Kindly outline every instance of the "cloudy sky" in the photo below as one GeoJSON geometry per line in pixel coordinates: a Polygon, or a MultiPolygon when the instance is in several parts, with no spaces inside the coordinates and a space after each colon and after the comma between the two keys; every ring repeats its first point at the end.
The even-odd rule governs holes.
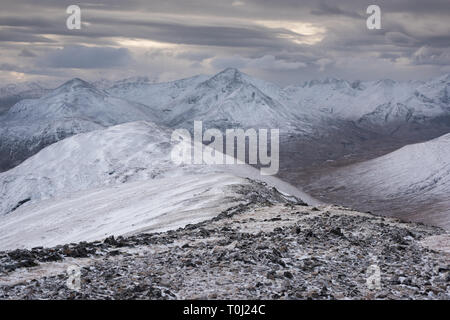
{"type": "Polygon", "coordinates": [[[0,84],[22,81],[35,80],[59,83],[70,78],[79,77],[89,80],[104,78],[112,80],[134,76],[147,76],[156,81],[166,81],[199,74],[212,74],[228,67],[236,67],[249,74],[284,85],[299,83],[305,80],[333,77],[364,80],[386,78],[401,80],[424,79],[450,71],[450,0],[427,0],[368,1],[344,0],[339,1],[265,0],[127,0],[77,1],[51,0],[28,1],[16,0],[1,0],[0,9],[0,84]],[[366,26],[366,9],[372,3],[381,7],[382,30],[368,30],[366,26]],[[82,30],[69,30],[66,26],[66,8],[74,4],[81,6],[82,30]]]}

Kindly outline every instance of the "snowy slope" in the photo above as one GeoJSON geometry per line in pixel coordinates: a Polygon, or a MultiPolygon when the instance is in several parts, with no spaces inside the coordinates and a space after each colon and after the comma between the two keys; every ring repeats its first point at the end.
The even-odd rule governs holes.
{"type": "Polygon", "coordinates": [[[130,78],[115,82],[106,90],[110,95],[115,96],[147,105],[162,112],[162,116],[166,111],[165,109],[167,105],[184,94],[194,91],[195,87],[200,83],[206,80],[209,77],[200,75],[189,78],[174,81],[165,83],[154,83],[147,78],[130,78]]]}
{"type": "MultiPolygon", "coordinates": [[[[36,201],[69,194],[82,190],[121,183],[182,175],[186,173],[227,172],[237,176],[247,177],[266,181],[273,185],[277,184],[271,178],[263,179],[257,170],[246,165],[232,166],[219,165],[215,166],[195,165],[176,165],[171,159],[172,148],[179,142],[171,142],[171,131],[165,128],[150,122],[132,122],[74,136],[49,146],[11,170],[0,174],[0,215],[10,213],[20,206],[36,201]]],[[[290,189],[288,193],[294,194],[290,189]]]]}
{"type": "Polygon", "coordinates": [[[346,195],[348,199],[364,199],[375,208],[382,208],[384,202],[394,207],[397,200],[405,200],[403,207],[406,217],[409,212],[417,212],[418,207],[422,213],[421,221],[430,221],[441,226],[450,227],[450,133],[430,141],[406,146],[396,151],[375,159],[343,168],[314,182],[309,189],[313,190],[330,186],[326,189],[327,195],[337,194],[346,195]],[[415,210],[410,209],[415,206],[415,210]]]}
{"type": "Polygon", "coordinates": [[[40,99],[34,100],[25,100],[15,105],[5,116],[5,120],[7,124],[11,123],[30,124],[34,121],[40,120],[48,123],[51,121],[78,118],[94,122],[101,126],[107,126],[123,122],[138,120],[145,120],[145,118],[156,117],[156,112],[145,106],[114,97],[110,97],[106,92],[97,89],[92,85],[80,79],[73,79],[52,91],[40,99]]]}
{"type": "Polygon", "coordinates": [[[93,239],[111,234],[122,234],[147,228],[158,229],[172,228],[211,217],[241,201],[248,201],[248,192],[239,196],[229,187],[251,184],[246,178],[261,180],[288,195],[293,195],[315,204],[314,199],[307,197],[299,190],[273,177],[261,177],[258,170],[245,165],[215,166],[199,165],[175,165],[170,158],[170,153],[175,143],[170,141],[171,131],[150,122],[132,122],[73,136],[48,146],[13,169],[0,174],[0,243],[15,245],[34,245],[41,244],[52,245],[56,243],[93,239]]]}
{"type": "Polygon", "coordinates": [[[159,231],[174,229],[190,223],[196,223],[215,216],[224,210],[240,203],[245,202],[245,198],[234,191],[233,186],[249,184],[247,180],[228,174],[194,174],[181,177],[170,177],[158,179],[132,182],[78,192],[71,194],[66,197],[41,201],[19,209],[11,214],[0,217],[0,249],[30,248],[37,246],[51,246],[81,241],[100,240],[112,235],[121,235],[138,232],[159,231]]]}
{"type": "Polygon", "coordinates": [[[170,159],[170,135],[168,131],[150,122],[135,122],[112,127],[103,130],[80,134],[49,146],[11,170],[0,174],[0,214],[8,213],[22,201],[51,198],[57,195],[67,194],[84,189],[117,183],[121,183],[135,179],[150,179],[163,173],[168,169],[173,169],[173,165],[170,159]]]}
{"type": "Polygon", "coordinates": [[[232,126],[243,127],[252,127],[257,128],[264,127],[268,128],[292,127],[296,118],[289,108],[265,93],[258,87],[258,83],[253,82],[251,78],[235,69],[228,69],[199,84],[193,92],[178,99],[172,102],[166,107],[169,111],[168,118],[168,125],[173,126],[189,127],[195,120],[202,120],[212,126],[216,126],[220,128],[232,126]]]}
{"type": "Polygon", "coordinates": [[[298,104],[298,108],[322,111],[323,117],[344,119],[355,121],[362,127],[371,127],[375,125],[381,126],[392,123],[418,122],[443,115],[448,115],[450,110],[450,100],[447,93],[450,89],[450,75],[445,75],[424,83],[420,82],[397,82],[389,79],[384,80],[363,82],[357,81],[352,83],[339,79],[327,79],[323,81],[310,81],[301,86],[290,86],[285,89],[293,102],[298,104]]]}
{"type": "Polygon", "coordinates": [[[51,90],[44,88],[41,84],[34,82],[23,82],[25,83],[10,84],[0,87],[0,115],[5,112],[9,110],[12,106],[21,100],[26,99],[34,99],[42,97],[51,90]]]}
{"type": "Polygon", "coordinates": [[[284,105],[290,102],[284,90],[274,84],[253,78],[233,68],[229,68],[211,77],[199,76],[167,83],[153,84],[139,82],[119,84],[108,89],[109,93],[116,96],[145,104],[160,110],[165,124],[171,127],[179,127],[192,128],[194,120],[203,120],[208,127],[217,127],[221,129],[228,127],[281,128],[286,131],[302,126],[305,122],[292,105],[284,105]]]}
{"type": "Polygon", "coordinates": [[[164,123],[173,127],[192,127],[193,120],[201,120],[220,128],[233,126],[282,128],[282,132],[294,132],[302,134],[311,134],[314,127],[325,128],[337,121],[352,121],[362,128],[383,131],[378,129],[388,126],[390,133],[399,126],[406,124],[414,124],[450,114],[450,102],[449,93],[450,75],[445,75],[426,82],[411,81],[407,82],[398,82],[387,79],[376,81],[358,81],[350,82],[345,80],[332,78],[307,82],[302,85],[281,88],[274,84],[254,78],[231,67],[211,77],[201,76],[165,83],[155,84],[139,80],[120,83],[107,90],[113,95],[148,105],[161,111],[164,123]]]}
{"type": "Polygon", "coordinates": [[[36,82],[21,82],[23,83],[9,84],[0,87],[0,98],[2,98],[8,96],[19,95],[24,94],[28,92],[34,92],[37,96],[39,93],[43,94],[48,90],[43,86],[40,84],[36,82]]]}
{"type": "Polygon", "coordinates": [[[1,158],[0,167],[10,168],[47,145],[71,135],[94,130],[121,123],[140,120],[148,120],[157,121],[159,117],[157,112],[146,106],[111,96],[80,79],[74,79],[51,91],[40,99],[22,100],[9,110],[0,120],[0,152],[1,158]]]}

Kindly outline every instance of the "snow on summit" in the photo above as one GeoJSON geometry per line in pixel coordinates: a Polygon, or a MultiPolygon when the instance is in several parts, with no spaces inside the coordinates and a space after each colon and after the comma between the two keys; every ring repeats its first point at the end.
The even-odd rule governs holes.
{"type": "Polygon", "coordinates": [[[20,101],[15,105],[1,118],[0,137],[2,142],[0,146],[0,170],[3,165],[7,169],[17,164],[46,146],[69,136],[102,128],[121,123],[140,120],[146,120],[157,121],[158,115],[150,107],[118,98],[109,96],[107,93],[80,79],[74,79],[69,81],[38,99],[28,99],[20,101]]]}
{"type": "MultiPolygon", "coordinates": [[[[252,77],[230,67],[213,76],[198,76],[165,83],[155,83],[145,78],[132,78],[112,83],[103,81],[97,85],[75,78],[37,98],[21,100],[0,118],[0,170],[11,169],[0,174],[0,215],[11,216],[39,205],[39,201],[53,201],[90,190],[105,189],[128,183],[153,183],[174,178],[192,175],[196,177],[206,174],[232,175],[241,184],[241,177],[255,177],[254,170],[246,166],[244,170],[236,170],[197,166],[175,167],[169,158],[171,146],[170,133],[174,128],[191,128],[194,120],[203,120],[206,128],[280,128],[282,133],[294,136],[327,137],[327,130],[334,127],[352,132],[353,127],[370,132],[378,130],[381,134],[394,135],[402,126],[417,125],[406,134],[414,133],[421,123],[444,123],[450,115],[448,75],[422,82],[398,82],[390,80],[349,82],[341,79],[327,79],[284,88],[252,77]]],[[[411,172],[420,171],[421,160],[407,173],[401,163],[411,156],[409,151],[406,157],[396,153],[395,160],[379,159],[379,168],[386,172],[395,165],[399,172],[391,173],[382,181],[375,177],[375,186],[384,192],[401,183],[406,184],[396,189],[415,194],[426,189],[426,195],[434,196],[440,190],[439,183],[445,180],[445,166],[436,158],[430,156],[428,168],[437,168],[421,180],[411,182],[411,172]]],[[[367,171],[363,171],[349,181],[345,175],[341,182],[348,181],[348,187],[366,177],[367,171]]],[[[427,147],[418,154],[430,154],[427,147]]],[[[336,144],[343,143],[337,135],[336,144]]],[[[274,183],[280,185],[281,181],[275,179],[274,183]]]]}
{"type": "Polygon", "coordinates": [[[341,79],[328,79],[321,81],[311,81],[301,86],[292,86],[281,88],[274,84],[247,75],[234,68],[229,68],[211,77],[202,75],[165,83],[154,83],[148,79],[138,77],[107,84],[103,81],[97,82],[98,87],[76,77],[39,98],[21,100],[0,118],[0,136],[2,143],[0,147],[0,170],[9,169],[49,144],[75,134],[131,121],[147,120],[174,128],[192,128],[193,120],[201,120],[211,127],[222,129],[231,127],[254,128],[280,128],[282,134],[307,135],[311,136],[325,132],[339,122],[346,121],[364,130],[393,134],[403,127],[413,126],[414,131],[421,123],[450,116],[448,75],[439,77],[426,82],[397,82],[390,80],[349,82],[341,79]]]}

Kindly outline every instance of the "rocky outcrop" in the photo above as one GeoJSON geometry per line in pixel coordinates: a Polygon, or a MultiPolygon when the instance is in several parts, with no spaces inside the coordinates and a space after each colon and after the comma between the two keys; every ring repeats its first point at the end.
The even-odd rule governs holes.
{"type": "Polygon", "coordinates": [[[153,234],[141,234],[128,237],[110,237],[102,241],[28,250],[19,250],[0,253],[0,299],[240,299],[450,299],[450,252],[439,251],[436,237],[448,237],[443,230],[418,224],[403,223],[395,219],[378,217],[337,206],[310,207],[300,204],[269,202],[263,205],[257,204],[241,205],[227,210],[214,219],[173,231],[153,234]],[[68,277],[65,270],[69,265],[78,265],[81,269],[81,290],[75,291],[65,286],[68,277]],[[370,270],[380,270],[379,286],[370,286],[367,282],[375,276],[370,270]]]}

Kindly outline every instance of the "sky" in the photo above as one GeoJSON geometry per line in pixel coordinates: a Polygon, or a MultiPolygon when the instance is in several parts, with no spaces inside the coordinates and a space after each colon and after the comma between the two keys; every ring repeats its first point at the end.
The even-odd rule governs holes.
{"type": "Polygon", "coordinates": [[[200,74],[214,74],[228,67],[237,68],[246,73],[282,85],[297,84],[307,80],[331,77],[352,80],[371,80],[388,78],[396,80],[415,80],[426,79],[450,72],[450,0],[342,1],[260,0],[146,0],[112,0],[90,1],[41,0],[37,1],[1,0],[0,5],[0,84],[33,81],[57,83],[76,77],[91,81],[102,79],[114,80],[138,76],[145,76],[156,82],[168,81],[200,74]],[[381,10],[381,30],[369,30],[366,25],[368,5],[377,4],[381,10]],[[69,30],[65,24],[69,15],[65,12],[69,5],[78,5],[81,9],[81,29],[69,30]]]}

